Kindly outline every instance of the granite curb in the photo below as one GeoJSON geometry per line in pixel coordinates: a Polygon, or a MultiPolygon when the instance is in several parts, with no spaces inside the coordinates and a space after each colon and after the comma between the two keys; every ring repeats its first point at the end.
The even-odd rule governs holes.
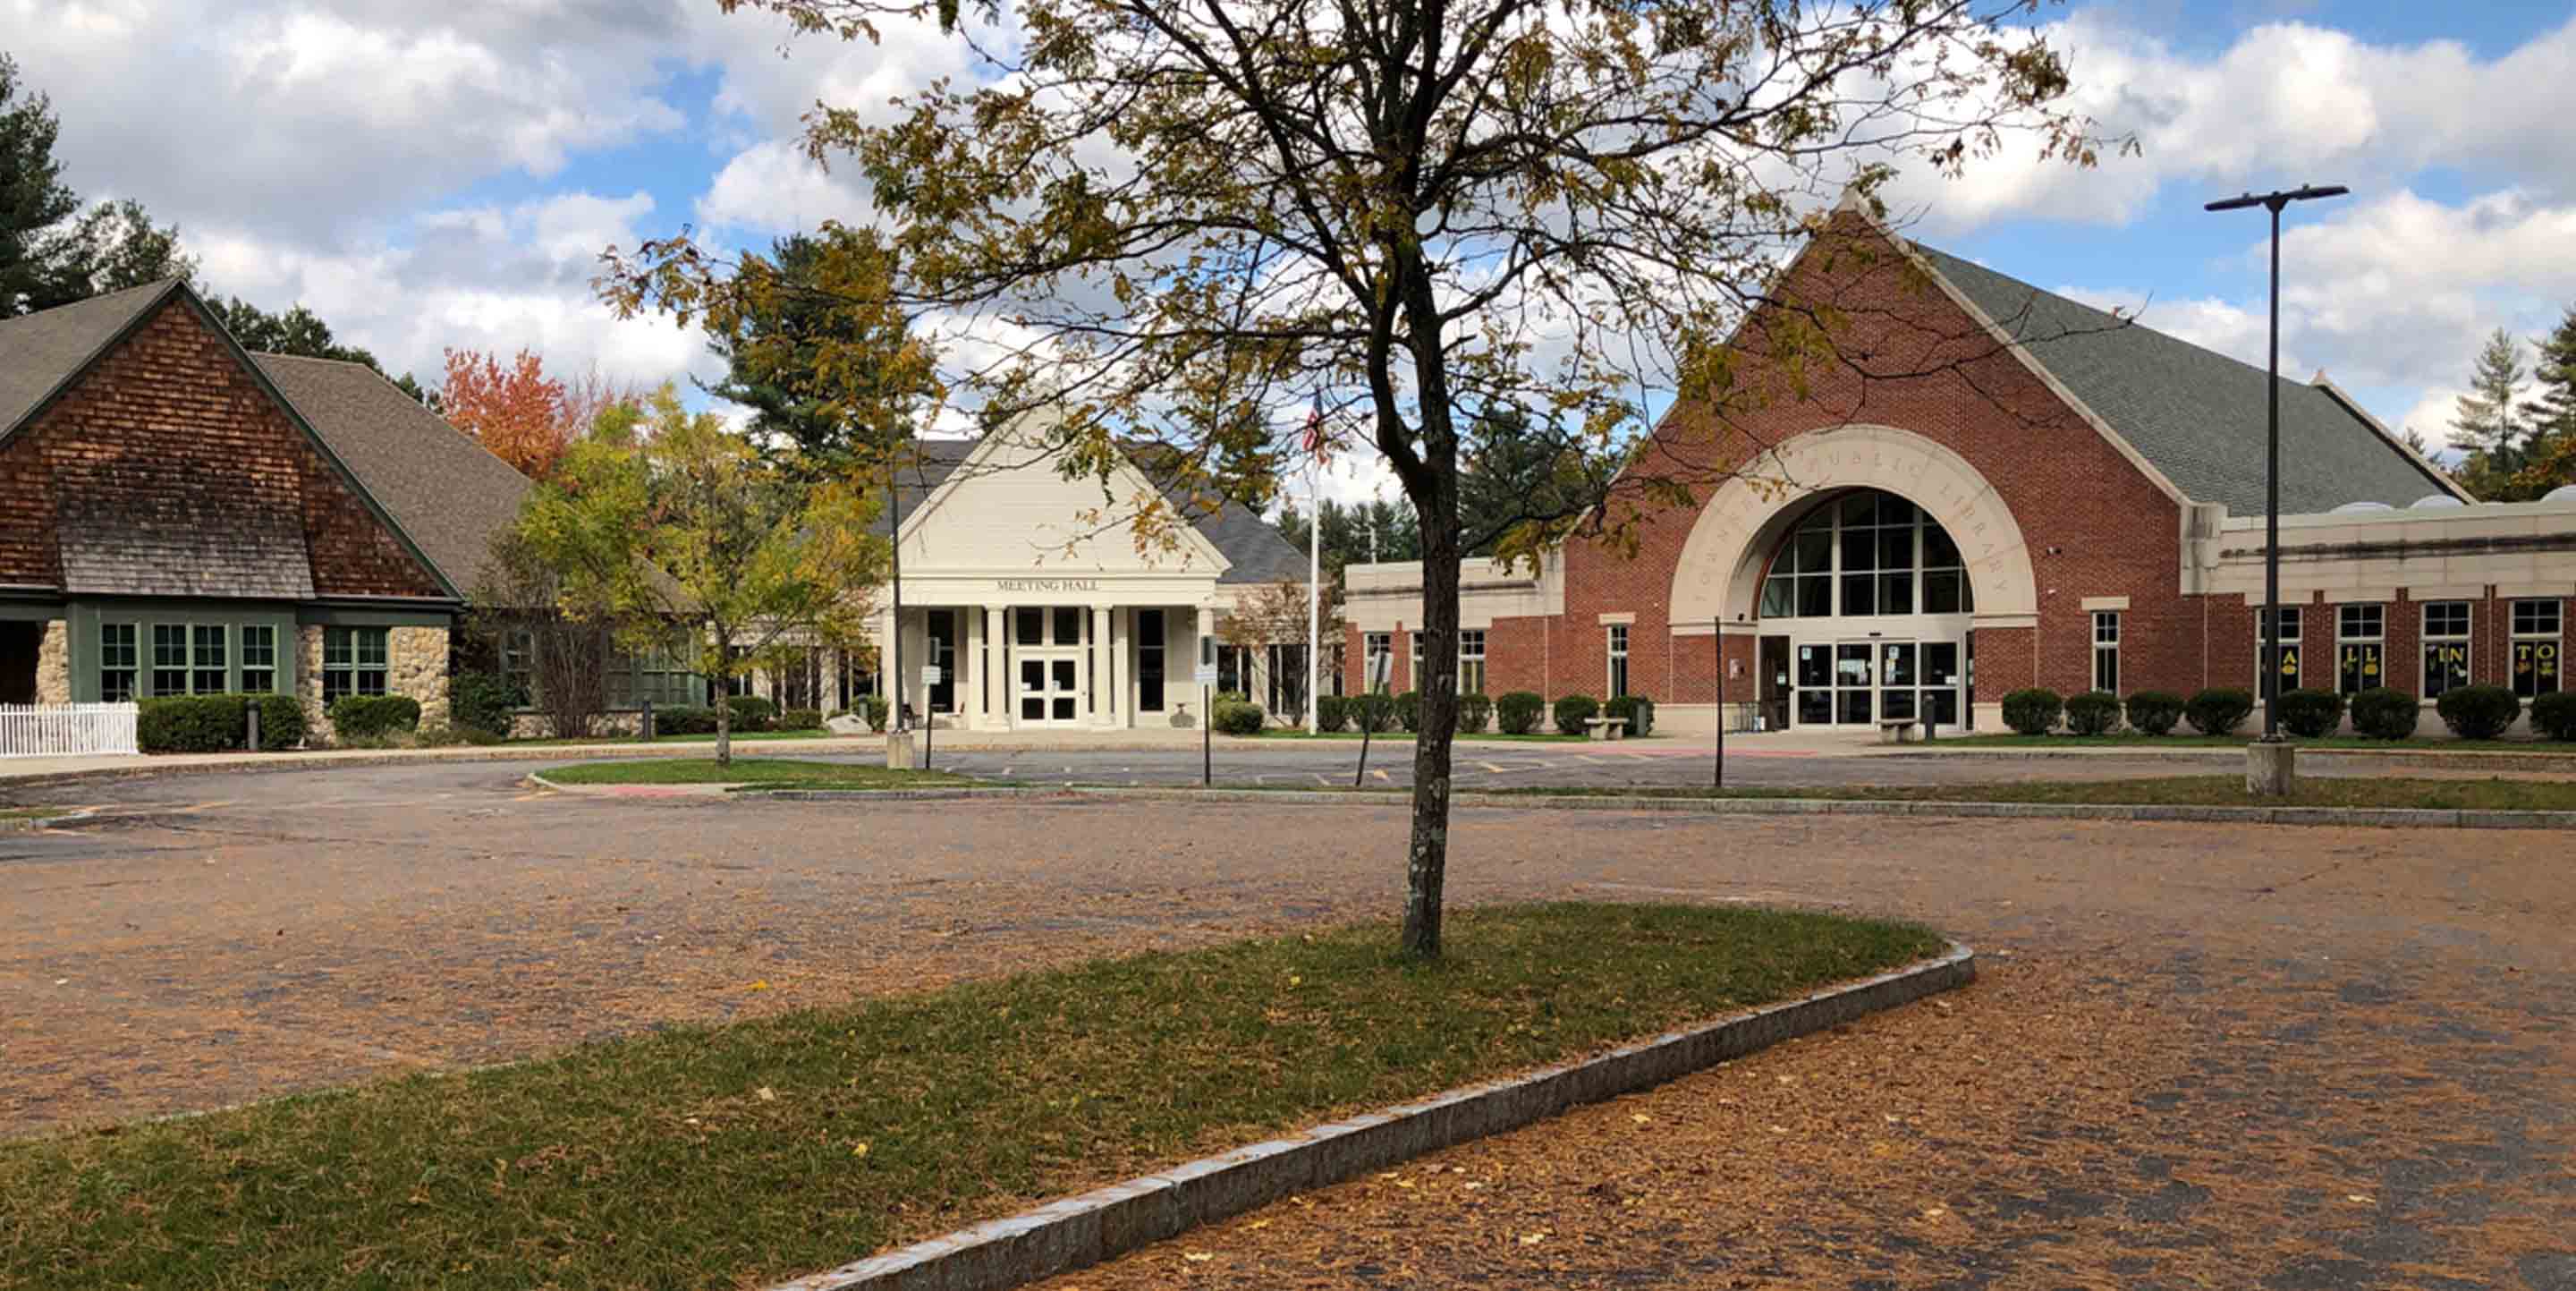
{"type": "Polygon", "coordinates": [[[997,1291],[1089,1266],[1203,1225],[1467,1141],[1526,1126],[1574,1107],[1649,1088],[1789,1040],[1968,984],[1975,978],[1974,954],[1954,941],[1944,954],[1916,965],[1510,1079],[1458,1089],[1201,1159],[785,1283],[771,1291],[997,1291]]]}
{"type": "MultiPolygon", "coordinates": [[[[1453,795],[1453,808],[1657,812],[1681,814],[1781,816],[1836,815],[2083,820],[2413,828],[2576,829],[2576,811],[2306,807],[2246,807],[2186,804],[2073,804],[1771,798],[1669,798],[1602,795],[1496,795],[1469,792],[1453,795]]],[[[892,801],[970,798],[1409,806],[1409,795],[1367,791],[999,786],[988,788],[930,788],[895,790],[755,789],[729,796],[795,801],[873,800],[892,801]]],[[[584,787],[564,788],[533,774],[530,781],[566,792],[582,792],[584,787]]]]}

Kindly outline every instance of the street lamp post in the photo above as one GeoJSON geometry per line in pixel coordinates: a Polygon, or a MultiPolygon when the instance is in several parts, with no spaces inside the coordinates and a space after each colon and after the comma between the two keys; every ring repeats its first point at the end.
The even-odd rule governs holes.
{"type": "MultiPolygon", "coordinates": [[[[2267,473],[2264,620],[2263,625],[2264,659],[2260,670],[2264,704],[2264,745],[2281,743],[2278,711],[2279,605],[2279,489],[2280,485],[2279,372],[2280,224],[2282,210],[2292,202],[2341,196],[2350,192],[2345,186],[2310,186],[2258,195],[2250,194],[2206,203],[2205,211],[2218,212],[2263,207],[2270,212],[2269,355],[2267,365],[2267,473]]],[[[2290,760],[2284,753],[2274,765],[2280,769],[2273,777],[2261,776],[2249,763],[2249,786],[2273,795],[2288,793],[2290,760]]]]}

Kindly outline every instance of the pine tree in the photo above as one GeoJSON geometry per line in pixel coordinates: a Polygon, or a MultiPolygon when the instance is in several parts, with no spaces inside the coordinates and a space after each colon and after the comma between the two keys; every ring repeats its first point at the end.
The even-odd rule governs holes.
{"type": "Polygon", "coordinates": [[[2485,500],[2516,500],[2519,496],[2513,477],[2526,463],[2530,428],[2521,389],[2529,375],[2523,364],[2520,341],[2502,327],[2491,334],[2477,356],[2468,394],[2458,397],[2451,442],[2467,452],[2458,477],[2475,496],[2485,500]]]}
{"type": "Polygon", "coordinates": [[[17,64],[5,54],[0,54],[0,318],[11,317],[38,307],[31,303],[49,295],[55,272],[50,253],[50,231],[79,209],[77,195],[60,180],[61,165],[52,151],[60,127],[47,98],[39,93],[20,99],[17,64]]]}
{"type": "Polygon", "coordinates": [[[2555,437],[2576,433],[2576,305],[2570,305],[2550,334],[2535,341],[2537,355],[2533,375],[2538,387],[2538,395],[2527,405],[2537,432],[2555,437]]]}

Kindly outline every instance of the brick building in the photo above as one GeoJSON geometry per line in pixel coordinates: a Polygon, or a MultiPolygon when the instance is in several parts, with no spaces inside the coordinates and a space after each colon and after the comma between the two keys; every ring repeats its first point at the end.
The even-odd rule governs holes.
{"type": "MultiPolygon", "coordinates": [[[[1631,472],[1683,478],[1712,461],[1732,469],[1692,481],[1693,506],[1645,508],[1632,555],[1578,539],[1531,571],[1473,559],[1462,572],[1461,686],[1486,692],[1652,696],[1665,725],[1705,730],[1724,713],[1732,729],[1850,726],[1919,718],[1998,729],[2000,697],[2016,688],[2195,691],[2208,686],[2365,688],[2389,684],[2425,697],[2471,682],[2556,690],[2569,599],[2576,596],[2576,496],[2525,504],[2476,504],[2324,377],[2281,383],[2283,656],[2258,669],[2257,620],[2262,597],[2266,373],[1893,234],[1846,208],[1787,271],[1787,306],[1836,319],[1839,364],[1808,372],[1802,392],[1722,414],[1685,401],[1664,417],[1631,472]]],[[[1419,565],[1349,567],[1346,685],[1356,690],[1369,654],[1390,653],[1394,690],[1412,688],[1422,652],[1419,565]]],[[[1763,388],[1767,373],[1753,356],[1736,388],[1763,388]]]]}
{"type": "Polygon", "coordinates": [[[188,286],[168,281],[0,322],[0,704],[111,701],[174,693],[271,692],[301,695],[314,731],[327,736],[326,705],[343,694],[404,693],[422,701],[425,722],[445,720],[450,632],[479,573],[491,535],[514,516],[527,481],[362,364],[245,352],[188,286]]]}

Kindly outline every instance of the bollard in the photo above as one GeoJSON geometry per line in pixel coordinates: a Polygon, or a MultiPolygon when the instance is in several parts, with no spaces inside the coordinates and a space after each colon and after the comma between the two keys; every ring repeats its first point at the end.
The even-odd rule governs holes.
{"type": "Polygon", "coordinates": [[[652,701],[647,697],[641,701],[638,734],[644,742],[651,742],[657,738],[656,722],[652,701]]]}
{"type": "Polygon", "coordinates": [[[259,704],[256,699],[245,699],[246,717],[246,743],[248,752],[257,753],[260,749],[260,719],[259,704]]]}

